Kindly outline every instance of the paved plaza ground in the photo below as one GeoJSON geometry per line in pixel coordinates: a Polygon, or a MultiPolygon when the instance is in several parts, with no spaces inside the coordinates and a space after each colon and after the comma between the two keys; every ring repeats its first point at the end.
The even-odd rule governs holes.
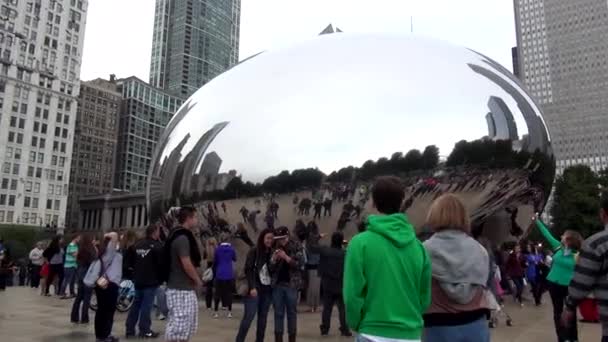
{"type": "MultiPolygon", "coordinates": [[[[51,342],[94,341],[93,326],[75,326],[69,323],[69,309],[72,301],[38,296],[35,290],[14,287],[0,293],[0,342],[51,342]]],[[[548,302],[541,307],[527,306],[523,308],[508,305],[508,309],[514,321],[514,327],[505,327],[504,322],[497,328],[492,331],[492,342],[536,342],[555,341],[552,321],[551,306],[548,302]]],[[[199,342],[214,342],[233,341],[242,315],[242,305],[236,304],[234,310],[235,318],[214,319],[203,307],[200,313],[200,323],[198,333],[192,341],[199,342]]],[[[298,318],[298,341],[306,342],[319,341],[335,342],[340,341],[352,341],[353,339],[339,337],[336,313],[334,315],[332,330],[329,337],[320,337],[319,332],[320,313],[299,313],[298,318]]],[[[600,341],[600,324],[580,324],[580,342],[600,341]]],[[[115,335],[124,337],[124,322],[127,315],[117,313],[114,328],[115,335]]],[[[267,341],[272,341],[273,326],[272,311],[269,316],[267,341]]],[[[153,328],[158,331],[163,331],[165,323],[154,319],[153,328]]],[[[250,330],[248,341],[253,341],[254,327],[250,330]]]]}

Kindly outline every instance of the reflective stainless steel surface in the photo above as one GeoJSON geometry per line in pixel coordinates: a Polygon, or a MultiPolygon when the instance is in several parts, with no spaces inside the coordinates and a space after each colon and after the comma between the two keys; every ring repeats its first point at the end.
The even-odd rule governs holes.
{"type": "Polygon", "coordinates": [[[442,192],[456,192],[465,199],[476,227],[480,227],[490,216],[500,214],[517,216],[517,209],[528,206],[528,213],[543,208],[554,178],[554,162],[549,135],[539,107],[510,72],[485,56],[468,49],[414,36],[341,34],[322,36],[281,50],[264,52],[234,67],[197,91],[175,115],[161,138],[150,174],[147,192],[150,214],[154,220],[173,206],[195,203],[207,209],[206,201],[217,201],[217,211],[231,223],[245,220],[238,212],[244,206],[250,213],[259,210],[260,227],[271,197],[281,206],[276,223],[293,226],[301,200],[310,199],[313,207],[305,218],[313,219],[315,201],[332,200],[333,216],[339,216],[344,203],[340,203],[343,191],[360,208],[362,216],[374,210],[366,190],[376,175],[393,174],[402,177],[408,186],[404,209],[417,227],[422,229],[428,205],[442,192]],[[220,203],[226,203],[227,213],[223,213],[220,203]]]}

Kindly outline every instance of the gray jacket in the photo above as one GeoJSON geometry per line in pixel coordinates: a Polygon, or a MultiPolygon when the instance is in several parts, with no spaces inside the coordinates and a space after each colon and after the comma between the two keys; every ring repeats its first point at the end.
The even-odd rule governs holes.
{"type": "Polygon", "coordinates": [[[442,289],[451,299],[460,304],[466,304],[471,301],[480,287],[485,287],[489,276],[489,258],[486,249],[474,239],[462,231],[448,229],[436,233],[424,243],[432,264],[432,277],[439,282],[442,289]]]}

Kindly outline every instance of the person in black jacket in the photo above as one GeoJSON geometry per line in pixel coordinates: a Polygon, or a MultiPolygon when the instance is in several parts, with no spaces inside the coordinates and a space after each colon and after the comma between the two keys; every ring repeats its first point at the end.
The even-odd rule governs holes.
{"type": "Polygon", "coordinates": [[[342,295],[342,290],[345,252],[342,247],[344,242],[344,236],[341,232],[337,231],[332,234],[330,247],[322,246],[318,244],[319,239],[325,235],[317,235],[317,239],[312,239],[312,243],[309,249],[320,254],[320,259],[318,269],[321,280],[321,285],[323,289],[323,298],[322,323],[320,327],[321,335],[325,336],[329,333],[332,312],[334,304],[338,305],[341,336],[352,336],[346,322],[344,301],[342,295]]]}
{"type": "Polygon", "coordinates": [[[244,299],[245,310],[235,342],[244,342],[251,324],[257,313],[258,316],[257,321],[256,342],[263,342],[266,328],[267,317],[272,299],[271,277],[268,270],[274,238],[273,229],[264,229],[259,235],[256,248],[255,246],[248,252],[244,269],[249,290],[248,295],[244,299]]]}
{"type": "Polygon", "coordinates": [[[161,284],[161,278],[159,271],[162,267],[162,245],[159,240],[160,236],[160,228],[154,224],[146,228],[146,238],[141,240],[134,244],[135,258],[133,272],[132,274],[135,287],[135,298],[126,321],[126,337],[130,338],[135,336],[135,325],[139,320],[139,337],[144,338],[157,338],[159,334],[151,330],[151,313],[155,298],[158,288],[161,284]]]}

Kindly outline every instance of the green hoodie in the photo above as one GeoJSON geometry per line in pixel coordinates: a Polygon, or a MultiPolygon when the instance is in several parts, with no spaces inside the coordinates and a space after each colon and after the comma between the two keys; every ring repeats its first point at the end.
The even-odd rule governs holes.
{"type": "Polygon", "coordinates": [[[349,244],[346,255],[343,290],[348,326],[359,333],[375,336],[398,339],[420,339],[423,327],[423,314],[431,302],[431,263],[421,242],[416,238],[414,229],[404,214],[394,214],[390,215],[372,215],[368,217],[367,231],[356,235],[349,244]]]}

